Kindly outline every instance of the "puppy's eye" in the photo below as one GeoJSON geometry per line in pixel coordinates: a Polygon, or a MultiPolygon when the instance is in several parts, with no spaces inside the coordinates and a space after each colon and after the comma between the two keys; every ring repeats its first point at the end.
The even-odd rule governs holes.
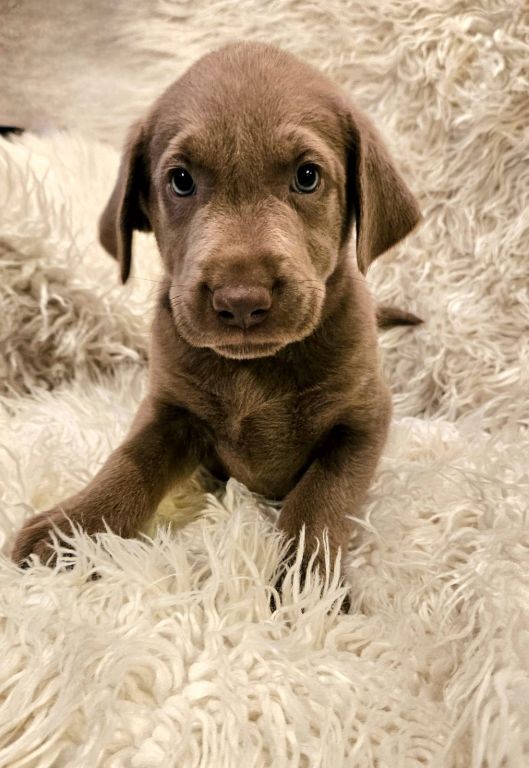
{"type": "Polygon", "coordinates": [[[176,194],[181,197],[190,196],[195,192],[196,186],[191,174],[183,167],[176,167],[172,172],[170,181],[171,187],[176,194]]]}
{"type": "Polygon", "coordinates": [[[315,191],[319,185],[320,179],[320,174],[317,166],[312,163],[305,163],[298,168],[294,180],[294,189],[298,192],[307,194],[315,191]]]}

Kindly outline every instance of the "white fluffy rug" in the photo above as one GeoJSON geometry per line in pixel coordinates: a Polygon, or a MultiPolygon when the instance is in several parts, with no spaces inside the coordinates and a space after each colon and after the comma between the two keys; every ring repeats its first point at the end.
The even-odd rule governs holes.
{"type": "Polygon", "coordinates": [[[420,313],[428,321],[419,329],[393,329],[380,338],[396,403],[395,426],[350,553],[352,611],[347,617],[335,613],[341,589],[333,579],[300,592],[293,569],[281,610],[271,615],[268,595],[281,545],[273,526],[274,511],[232,480],[225,491],[205,497],[193,483],[164,502],[145,540],[124,541],[108,533],[96,542],[78,536],[76,568],[62,575],[40,567],[21,573],[3,555],[0,560],[0,768],[126,768],[351,767],[520,768],[529,764],[529,18],[522,2],[399,1],[257,2],[147,0],[141,3],[25,0],[1,5],[0,46],[8,65],[0,68],[0,120],[40,130],[0,145],[0,543],[7,554],[13,532],[25,517],[58,501],[84,484],[124,434],[144,386],[146,340],[159,266],[151,237],[138,238],[135,277],[125,289],[118,285],[116,266],[95,242],[95,223],[112,183],[124,129],[145,105],[196,56],[230,39],[273,40],[313,61],[343,83],[377,121],[421,205],[426,223],[409,241],[374,266],[369,277],[377,297],[420,313]]]}

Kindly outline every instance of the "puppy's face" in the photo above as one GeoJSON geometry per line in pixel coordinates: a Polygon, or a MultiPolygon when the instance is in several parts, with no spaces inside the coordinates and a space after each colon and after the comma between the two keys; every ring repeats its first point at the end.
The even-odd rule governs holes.
{"type": "Polygon", "coordinates": [[[157,101],[147,118],[133,129],[114,193],[101,219],[101,238],[104,246],[121,260],[124,280],[129,274],[132,229],[153,229],[170,283],[169,297],[176,328],[191,346],[211,348],[224,357],[247,358],[270,355],[312,333],[320,321],[326,299],[327,281],[344,255],[352,219],[356,215],[358,256],[365,264],[410,230],[418,218],[412,197],[390,164],[376,135],[362,117],[356,122],[340,94],[324,77],[284,52],[265,46],[245,44],[224,49],[201,59],[157,101]],[[371,232],[373,241],[363,246],[360,236],[360,214],[368,231],[372,217],[365,205],[379,205],[374,217],[385,215],[377,183],[388,190],[403,210],[398,227],[387,221],[374,229],[391,228],[389,234],[371,232]],[[361,180],[365,163],[370,162],[372,179],[361,180]],[[388,180],[376,178],[388,170],[388,180]],[[367,144],[361,156],[361,139],[367,144]]]}
{"type": "Polygon", "coordinates": [[[264,59],[251,59],[235,68],[233,60],[221,60],[225,67],[199,67],[160,101],[151,124],[151,191],[149,214],[171,284],[170,299],[175,322],[183,337],[193,346],[207,346],[228,357],[253,357],[269,354],[312,333],[319,321],[326,292],[326,281],[337,264],[345,202],[345,150],[337,140],[339,129],[335,116],[319,93],[306,84],[289,82],[264,59]]]}

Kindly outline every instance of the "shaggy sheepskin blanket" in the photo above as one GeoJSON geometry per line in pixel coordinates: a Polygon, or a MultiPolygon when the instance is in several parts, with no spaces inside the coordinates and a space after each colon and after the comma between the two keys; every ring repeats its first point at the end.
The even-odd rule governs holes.
{"type": "Polygon", "coordinates": [[[145,0],[139,4],[119,0],[23,0],[0,7],[0,121],[31,130],[0,142],[0,547],[0,767],[5,768],[105,768],[368,767],[502,768],[529,765],[529,15],[522,1],[348,0],[261,2],[254,0],[145,0]],[[151,236],[137,237],[134,279],[120,287],[115,264],[96,242],[96,221],[112,185],[125,128],[196,56],[235,38],[273,41],[313,62],[339,81],[376,121],[422,207],[424,225],[403,244],[374,264],[368,278],[376,297],[416,312],[426,320],[419,329],[393,329],[381,335],[385,369],[394,392],[395,416],[392,434],[347,556],[352,608],[347,616],[336,611],[343,589],[332,572],[300,589],[298,567],[290,569],[280,610],[269,610],[270,587],[283,544],[274,527],[275,509],[233,480],[209,496],[193,481],[164,500],[151,527],[137,540],[125,541],[110,533],[93,540],[74,534],[75,567],[66,573],[37,566],[22,572],[7,559],[12,536],[23,520],[83,486],[122,437],[144,390],[148,328],[161,268],[151,236]]]}

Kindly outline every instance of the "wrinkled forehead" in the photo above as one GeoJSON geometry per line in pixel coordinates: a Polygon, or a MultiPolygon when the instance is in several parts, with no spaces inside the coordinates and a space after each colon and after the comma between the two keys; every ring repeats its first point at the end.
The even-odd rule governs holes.
{"type": "Polygon", "coordinates": [[[340,99],[334,88],[322,75],[288,60],[277,62],[240,62],[237,68],[231,60],[228,66],[214,68],[205,66],[194,68],[170,88],[158,102],[152,116],[152,145],[155,165],[165,158],[172,157],[211,169],[244,163],[245,168],[257,170],[264,165],[286,165],[309,153],[312,161],[332,165],[343,152],[343,126],[340,116],[340,99]]]}

